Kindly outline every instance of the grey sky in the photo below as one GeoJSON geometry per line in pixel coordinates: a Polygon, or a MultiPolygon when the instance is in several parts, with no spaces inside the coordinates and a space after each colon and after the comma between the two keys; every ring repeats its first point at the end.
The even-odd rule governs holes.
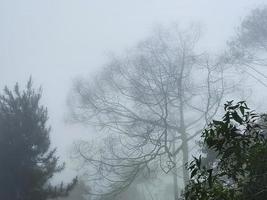
{"type": "Polygon", "coordinates": [[[71,85],[72,79],[79,75],[89,75],[101,66],[106,60],[106,53],[111,52],[118,53],[133,45],[148,34],[156,24],[167,24],[173,22],[184,24],[197,21],[203,25],[203,35],[205,43],[204,47],[210,50],[215,48],[222,48],[225,42],[234,32],[235,28],[240,22],[243,16],[247,14],[251,9],[263,4],[266,0],[185,0],[56,0],[0,0],[0,88],[7,84],[11,86],[17,81],[24,83],[31,74],[36,86],[42,85],[44,90],[44,103],[48,106],[51,124],[53,128],[52,137],[53,143],[59,147],[59,154],[63,155],[72,140],[81,136],[78,129],[65,125],[63,120],[66,109],[66,97],[71,85]]]}

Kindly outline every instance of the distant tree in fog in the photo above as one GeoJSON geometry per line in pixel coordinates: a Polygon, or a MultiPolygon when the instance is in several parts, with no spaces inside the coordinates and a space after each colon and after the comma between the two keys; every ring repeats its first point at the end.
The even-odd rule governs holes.
{"type": "Polygon", "coordinates": [[[266,87],[267,87],[267,76],[266,72],[267,62],[267,5],[253,10],[249,15],[245,17],[238,29],[236,35],[229,42],[229,48],[226,54],[225,61],[229,63],[234,65],[238,70],[244,72],[257,81],[266,87]]]}
{"type": "Polygon", "coordinates": [[[66,197],[62,197],[55,199],[58,200],[89,200],[91,199],[89,194],[90,192],[89,188],[83,180],[79,178],[79,181],[78,179],[77,183],[73,189],[73,190],[70,191],[68,196],[66,197]]]}
{"type": "Polygon", "coordinates": [[[65,186],[62,184],[58,187],[54,187],[49,182],[54,174],[59,172],[64,169],[64,165],[58,165],[58,157],[55,155],[56,149],[50,149],[50,140],[49,136],[50,128],[47,124],[48,117],[46,108],[40,104],[41,90],[34,90],[32,87],[32,81],[30,79],[25,90],[21,91],[18,84],[16,84],[13,91],[6,87],[3,94],[0,97],[0,199],[11,200],[45,200],[49,198],[53,198],[66,195],[73,187],[77,179],[74,179],[72,183],[65,186]]]}
{"type": "Polygon", "coordinates": [[[188,161],[189,152],[192,147],[189,142],[200,133],[199,127],[203,127],[217,112],[223,97],[233,88],[227,86],[224,76],[223,66],[218,62],[209,60],[205,54],[196,52],[195,47],[199,37],[199,30],[195,27],[185,30],[181,30],[175,26],[169,29],[158,29],[153,35],[133,49],[123,58],[114,58],[92,82],[82,79],[75,82],[70,104],[73,119],[78,122],[98,126],[107,136],[100,148],[85,142],[80,143],[76,149],[85,164],[90,166],[94,172],[90,178],[102,186],[95,188],[98,194],[114,195],[124,191],[135,179],[140,173],[145,171],[149,174],[150,170],[155,167],[164,172],[173,174],[174,199],[178,199],[178,168],[180,164],[183,177],[182,182],[187,182],[189,178],[187,170],[183,167],[188,161]]]}

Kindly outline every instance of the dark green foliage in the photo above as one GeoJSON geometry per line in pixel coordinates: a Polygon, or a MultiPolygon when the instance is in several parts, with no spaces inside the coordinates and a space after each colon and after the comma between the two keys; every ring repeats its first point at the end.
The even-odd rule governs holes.
{"type": "Polygon", "coordinates": [[[60,172],[64,167],[64,165],[58,165],[58,157],[55,156],[56,149],[50,149],[50,140],[49,136],[50,128],[46,123],[48,119],[47,110],[46,108],[40,105],[41,91],[40,89],[36,91],[32,88],[32,81],[28,80],[27,88],[21,92],[17,83],[12,91],[7,88],[4,89],[4,94],[0,96],[0,199],[11,200],[45,200],[49,198],[53,198],[59,196],[67,195],[68,191],[74,186],[75,180],[70,184],[66,186],[52,187],[49,182],[54,173],[60,172]]]}
{"type": "Polygon", "coordinates": [[[266,199],[267,193],[267,144],[265,127],[266,121],[264,116],[259,116],[249,109],[245,102],[239,102],[234,106],[232,101],[225,104],[225,109],[226,113],[221,121],[214,121],[203,131],[202,136],[204,140],[204,145],[210,150],[216,153],[216,161],[211,165],[204,165],[201,157],[195,158],[188,166],[191,175],[189,184],[187,186],[183,197],[187,200],[246,200],[262,200],[266,199]]]}

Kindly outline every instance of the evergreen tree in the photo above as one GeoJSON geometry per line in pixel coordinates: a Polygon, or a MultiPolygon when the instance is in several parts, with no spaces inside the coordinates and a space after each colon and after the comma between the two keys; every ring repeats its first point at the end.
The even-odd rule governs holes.
{"type": "Polygon", "coordinates": [[[62,183],[59,187],[55,187],[50,184],[50,180],[54,174],[63,170],[64,164],[58,166],[58,157],[55,156],[56,149],[51,149],[50,146],[50,137],[49,139],[50,128],[47,124],[48,117],[47,110],[44,106],[40,105],[40,100],[42,92],[41,89],[35,91],[32,87],[32,81],[30,79],[25,90],[21,91],[18,84],[16,84],[13,91],[5,87],[4,92],[0,97],[0,199],[11,200],[44,200],[61,196],[67,195],[68,193],[76,183],[76,178],[69,184],[64,187],[62,183]]]}

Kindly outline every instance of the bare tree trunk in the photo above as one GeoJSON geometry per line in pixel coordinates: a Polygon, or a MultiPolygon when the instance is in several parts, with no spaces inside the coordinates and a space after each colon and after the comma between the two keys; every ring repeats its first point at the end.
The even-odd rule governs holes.
{"type": "Polygon", "coordinates": [[[187,135],[186,128],[184,120],[184,106],[182,100],[180,103],[180,123],[181,131],[182,145],[182,149],[183,161],[182,159],[183,175],[184,185],[186,185],[189,179],[189,175],[187,169],[186,170],[186,165],[188,162],[188,155],[189,151],[188,146],[188,140],[187,135]]]}
{"type": "MultiPolygon", "coordinates": [[[[178,200],[179,196],[178,185],[178,179],[177,175],[178,169],[177,171],[177,166],[176,164],[172,171],[173,181],[173,188],[174,196],[174,200],[178,200]]],[[[176,159],[176,155],[174,155],[173,158],[175,163],[177,163],[176,159]]],[[[173,144],[173,153],[175,150],[175,144],[173,144]]]]}
{"type": "Polygon", "coordinates": [[[189,154],[188,145],[188,141],[186,129],[184,111],[184,89],[183,85],[184,77],[183,79],[184,74],[185,64],[185,55],[183,51],[183,56],[181,68],[180,75],[178,83],[178,89],[180,93],[179,97],[180,111],[179,109],[180,121],[180,125],[182,144],[182,149],[183,159],[182,161],[184,185],[186,185],[189,179],[188,171],[187,170],[185,166],[187,164],[188,160],[188,152],[189,154]]]}
{"type": "Polygon", "coordinates": [[[185,186],[188,182],[189,178],[188,170],[186,169],[186,165],[188,162],[188,152],[189,152],[188,148],[188,144],[186,132],[185,131],[182,135],[183,140],[182,144],[183,146],[182,150],[183,156],[183,174],[184,184],[185,186]]]}

